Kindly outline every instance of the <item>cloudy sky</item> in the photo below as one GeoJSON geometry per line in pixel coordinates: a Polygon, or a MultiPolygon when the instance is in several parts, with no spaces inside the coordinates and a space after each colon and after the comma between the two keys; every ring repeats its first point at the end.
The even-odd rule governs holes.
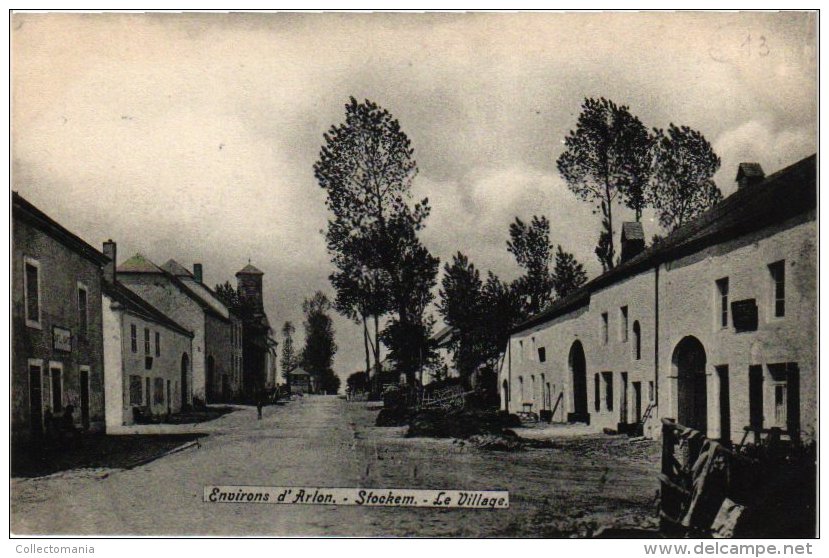
{"type": "MultiPolygon", "coordinates": [[[[457,249],[467,253],[478,267],[512,279],[518,272],[505,246],[510,221],[545,213],[552,221],[552,241],[575,253],[593,277],[600,269],[593,252],[600,220],[568,191],[554,165],[585,97],[604,96],[629,107],[649,127],[665,127],[672,122],[701,130],[724,162],[716,180],[726,196],[733,191],[737,163],[757,160],[769,174],[816,151],[816,16],[793,13],[685,13],[671,14],[234,14],[144,15],[16,14],[12,19],[13,188],[96,247],[109,237],[119,242],[119,262],[139,251],[160,265],[172,256],[186,266],[202,261],[208,284],[231,280],[248,259],[265,272],[266,307],[274,326],[289,320],[301,324],[301,300],[318,288],[330,293],[328,257],[320,231],[327,225],[323,194],[311,171],[326,129],[342,120],[348,96],[373,100],[391,111],[412,140],[419,170],[414,196],[428,196],[434,206],[423,240],[445,263],[457,249]]],[[[343,377],[364,365],[361,329],[337,317],[337,370],[343,377]]],[[[659,232],[650,214],[645,216],[646,236],[659,232]]]]}

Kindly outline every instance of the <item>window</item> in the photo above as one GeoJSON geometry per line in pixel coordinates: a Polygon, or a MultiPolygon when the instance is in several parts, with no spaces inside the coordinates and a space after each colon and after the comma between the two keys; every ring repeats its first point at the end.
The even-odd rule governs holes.
{"type": "Polygon", "coordinates": [[[771,384],[773,403],[773,422],[771,426],[784,429],[794,439],[799,438],[800,424],[799,368],[797,363],[768,364],[769,374],[771,378],[771,384]]]}
{"type": "Polygon", "coordinates": [[[523,344],[523,340],[520,340],[519,343],[519,347],[520,361],[523,362],[524,358],[523,344]]]}
{"type": "Polygon", "coordinates": [[[600,376],[597,372],[594,376],[594,403],[595,411],[598,412],[600,411],[600,402],[601,398],[600,393],[600,376]]]}
{"type": "Polygon", "coordinates": [[[728,311],[729,279],[727,278],[722,278],[716,281],[716,285],[719,302],[718,315],[719,313],[719,324],[721,328],[728,328],[728,311]]]}
{"type": "Polygon", "coordinates": [[[602,374],[605,390],[605,400],[606,408],[609,412],[613,410],[613,383],[612,372],[603,372],[602,374]]]}
{"type": "Polygon", "coordinates": [[[639,322],[635,321],[633,325],[634,347],[634,356],[635,360],[641,360],[641,328],[639,322]]]}
{"type": "Polygon", "coordinates": [[[523,377],[519,375],[518,381],[519,379],[519,390],[520,400],[523,405],[524,401],[524,386],[523,377]]]}
{"type": "Polygon", "coordinates": [[[144,331],[144,344],[145,354],[148,355],[150,354],[150,332],[149,328],[145,328],[144,331]]]}
{"type": "Polygon", "coordinates": [[[130,327],[131,349],[132,354],[137,352],[137,328],[135,324],[131,324],[130,327]]]}
{"type": "Polygon", "coordinates": [[[605,312],[601,314],[602,324],[602,339],[604,344],[608,344],[608,314],[609,313],[605,312]]]}
{"type": "Polygon", "coordinates": [[[538,350],[538,354],[539,362],[545,362],[546,360],[546,351],[545,347],[539,347],[538,350]]]}
{"type": "Polygon", "coordinates": [[[160,332],[156,331],[155,334],[155,354],[157,357],[160,356],[160,332]]]}
{"type": "Polygon", "coordinates": [[[139,406],[143,404],[142,381],[142,377],[137,375],[129,375],[129,404],[132,405],[139,406]]]}
{"type": "Polygon", "coordinates": [[[649,402],[654,402],[654,397],[655,393],[654,386],[654,382],[649,380],[648,385],[648,398],[649,402]]]}
{"type": "Polygon", "coordinates": [[[78,304],[79,328],[79,332],[81,336],[86,336],[88,331],[88,327],[87,290],[85,286],[79,283],[78,286],[77,298],[78,304]]]}
{"type": "Polygon", "coordinates": [[[41,328],[40,287],[40,282],[39,278],[40,266],[39,262],[27,257],[24,260],[24,279],[25,321],[27,326],[37,328],[41,328]]]}
{"type": "Polygon", "coordinates": [[[622,342],[628,342],[628,307],[624,306],[620,308],[620,338],[622,342]]]}
{"type": "Polygon", "coordinates": [[[785,261],[781,260],[768,266],[771,275],[772,283],[772,304],[774,317],[781,317],[785,316],[785,261]]]}

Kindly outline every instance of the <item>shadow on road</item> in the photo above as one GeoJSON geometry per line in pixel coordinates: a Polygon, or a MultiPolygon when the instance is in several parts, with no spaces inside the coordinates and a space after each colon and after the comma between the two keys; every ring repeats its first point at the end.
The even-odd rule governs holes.
{"type": "Polygon", "coordinates": [[[69,446],[34,450],[27,448],[19,448],[12,452],[11,477],[36,477],[48,475],[67,470],[104,468],[125,469],[153,460],[176,448],[205,436],[205,434],[135,435],[109,436],[101,434],[86,436],[69,446]]]}

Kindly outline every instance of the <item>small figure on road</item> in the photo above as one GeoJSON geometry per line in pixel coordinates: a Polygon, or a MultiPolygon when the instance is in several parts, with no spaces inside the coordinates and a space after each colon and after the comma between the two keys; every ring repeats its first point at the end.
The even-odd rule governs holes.
{"type": "Polygon", "coordinates": [[[262,419],[263,397],[261,393],[262,392],[260,392],[257,398],[257,408],[258,420],[262,419]]]}

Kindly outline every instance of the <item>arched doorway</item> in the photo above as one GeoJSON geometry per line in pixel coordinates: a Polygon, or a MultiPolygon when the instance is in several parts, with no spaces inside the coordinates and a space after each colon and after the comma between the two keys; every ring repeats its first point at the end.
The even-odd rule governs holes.
{"type": "Polygon", "coordinates": [[[574,341],[569,352],[568,362],[571,375],[573,394],[573,400],[574,404],[573,411],[569,418],[569,422],[578,422],[589,421],[587,391],[586,361],[583,347],[581,341],[574,341]]]}
{"type": "Polygon", "coordinates": [[[181,374],[180,387],[181,403],[182,409],[187,408],[188,400],[187,396],[188,390],[189,360],[187,353],[183,353],[181,360],[181,374]]]}
{"type": "Polygon", "coordinates": [[[504,407],[504,410],[509,411],[509,382],[505,379],[502,384],[502,399],[504,407]]]}
{"type": "Polygon", "coordinates": [[[677,406],[677,423],[699,430],[703,433],[707,433],[707,396],[706,373],[706,354],[703,345],[696,337],[688,336],[680,341],[674,349],[672,359],[674,376],[677,380],[676,400],[677,406]]]}
{"type": "Polygon", "coordinates": [[[215,402],[216,387],[215,366],[215,361],[212,355],[209,355],[206,360],[207,376],[206,396],[207,402],[211,403],[215,402]]]}

